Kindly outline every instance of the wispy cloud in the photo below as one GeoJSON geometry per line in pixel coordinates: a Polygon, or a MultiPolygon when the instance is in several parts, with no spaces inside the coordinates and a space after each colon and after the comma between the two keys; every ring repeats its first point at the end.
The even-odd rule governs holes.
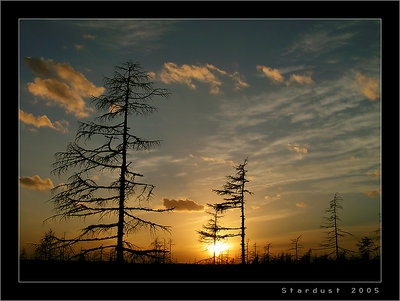
{"type": "Polygon", "coordinates": [[[375,177],[377,179],[380,177],[381,173],[379,170],[374,170],[376,171],[368,171],[366,174],[366,175],[375,177]]]}
{"type": "Polygon", "coordinates": [[[195,159],[197,158],[202,160],[202,161],[214,163],[225,164],[234,165],[234,162],[231,160],[226,160],[219,158],[208,157],[202,156],[196,156],[192,154],[189,154],[189,158],[195,159]]]}
{"type": "Polygon", "coordinates": [[[291,143],[288,143],[288,149],[293,152],[296,152],[298,154],[298,158],[301,159],[303,158],[303,155],[308,153],[308,149],[309,147],[308,145],[302,146],[298,145],[300,144],[296,144],[292,145],[291,143]]]}
{"type": "Polygon", "coordinates": [[[203,157],[224,158],[238,162],[245,156],[249,156],[249,169],[256,179],[250,184],[257,189],[270,188],[280,185],[290,185],[299,189],[296,185],[303,187],[306,182],[309,190],[319,191],[323,188],[314,184],[324,181],[324,187],[334,186],[338,178],[347,179],[344,189],[367,190],[362,177],[366,170],[374,170],[379,162],[379,149],[380,113],[373,103],[366,107],[363,96],[353,86],[354,73],[350,71],[340,78],[321,82],[311,87],[300,85],[288,89],[284,86],[279,86],[268,92],[247,98],[245,102],[240,97],[222,99],[219,110],[210,118],[218,124],[213,135],[208,135],[204,140],[203,147],[197,150],[203,157]],[[268,174],[268,181],[259,180],[264,179],[268,174]],[[308,160],[298,160],[300,156],[308,160]],[[351,157],[360,159],[355,161],[351,157]],[[313,152],[309,149],[311,144],[313,152]]]}
{"type": "Polygon", "coordinates": [[[74,114],[77,118],[87,117],[92,110],[93,109],[87,107],[83,98],[93,96],[100,96],[104,91],[104,87],[97,87],[85,77],[82,73],[77,71],[68,63],[60,63],[53,60],[47,60],[27,57],[24,60],[27,65],[32,72],[39,77],[36,77],[33,82],[28,83],[28,89],[31,94],[49,100],[49,104],[56,104],[66,109],[66,112],[74,114]]]}
{"type": "Polygon", "coordinates": [[[375,191],[367,191],[363,192],[367,195],[369,196],[367,197],[374,198],[381,194],[381,190],[379,189],[375,191]]]}
{"type": "Polygon", "coordinates": [[[296,206],[300,208],[304,208],[307,207],[307,204],[303,202],[300,202],[296,203],[296,206]]]}
{"type": "Polygon", "coordinates": [[[172,62],[165,63],[159,75],[161,81],[167,84],[174,83],[182,83],[193,89],[197,88],[196,82],[208,84],[210,85],[210,94],[221,94],[222,79],[218,76],[229,76],[234,82],[235,86],[235,90],[240,90],[249,87],[249,84],[244,81],[238,71],[231,74],[211,64],[199,65],[190,65],[184,64],[180,66],[172,62]]]}
{"type": "Polygon", "coordinates": [[[85,39],[89,39],[93,40],[97,37],[94,35],[88,34],[84,34],[83,37],[85,39]]]}
{"type": "Polygon", "coordinates": [[[23,123],[35,126],[37,128],[44,127],[48,127],[55,130],[59,131],[63,133],[67,133],[68,131],[68,127],[69,123],[67,121],[63,120],[64,121],[59,121],[51,122],[49,118],[45,115],[40,116],[36,117],[33,114],[27,113],[21,110],[19,110],[19,118],[23,123]]]}
{"type": "Polygon", "coordinates": [[[36,190],[43,191],[54,188],[53,182],[52,182],[50,178],[42,179],[41,179],[39,175],[35,175],[32,177],[20,177],[19,181],[21,185],[22,186],[28,188],[32,190],[36,190]]]}
{"type": "MultiPolygon", "coordinates": [[[[294,74],[290,74],[290,78],[286,80],[279,70],[268,67],[267,66],[257,65],[256,68],[259,72],[261,72],[275,83],[284,83],[288,86],[294,83],[305,85],[309,85],[314,83],[314,82],[311,77],[311,73],[306,74],[304,75],[294,74]]],[[[288,71],[287,69],[286,72],[288,71]]]]}
{"type": "Polygon", "coordinates": [[[93,33],[85,35],[84,38],[90,38],[95,37],[100,42],[105,43],[114,48],[128,48],[134,46],[138,49],[147,50],[160,47],[158,43],[164,35],[174,29],[174,25],[175,21],[165,20],[111,20],[107,21],[103,20],[79,21],[77,25],[93,33]]]}
{"type": "Polygon", "coordinates": [[[289,80],[287,81],[287,85],[288,85],[295,82],[296,83],[300,84],[304,84],[309,85],[314,83],[314,81],[312,79],[310,74],[306,75],[303,75],[291,74],[289,80]]]}
{"type": "Polygon", "coordinates": [[[351,32],[340,34],[332,34],[329,32],[319,32],[317,33],[307,34],[303,36],[300,40],[290,47],[289,50],[284,53],[284,55],[288,55],[298,51],[306,53],[320,53],[324,51],[331,51],[335,49],[339,48],[348,44],[350,39],[356,34],[351,32]]]}

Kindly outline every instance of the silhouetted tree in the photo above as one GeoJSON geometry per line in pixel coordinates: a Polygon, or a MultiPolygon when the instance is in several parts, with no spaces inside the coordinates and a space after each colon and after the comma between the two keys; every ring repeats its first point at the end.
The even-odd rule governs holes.
{"type": "Polygon", "coordinates": [[[99,220],[106,216],[115,219],[109,223],[97,223],[85,227],[80,235],[73,239],[64,241],[71,244],[78,242],[102,242],[116,240],[116,243],[88,249],[81,251],[85,253],[92,252],[100,249],[115,248],[117,262],[124,262],[124,252],[134,254],[147,254],[155,250],[139,250],[125,239],[125,235],[137,231],[142,227],[147,227],[152,231],[159,229],[169,231],[169,227],[155,223],[138,216],[136,212],[164,212],[172,209],[152,209],[142,205],[143,201],[149,201],[155,186],[138,180],[143,175],[132,170],[132,162],[128,162],[128,155],[130,151],[148,150],[160,144],[159,140],[147,140],[131,133],[128,121],[131,115],[145,115],[153,112],[157,109],[148,102],[154,97],[167,97],[170,93],[164,89],[154,88],[149,75],[139,64],[129,62],[115,67],[114,77],[104,79],[105,94],[92,98],[92,102],[98,110],[104,112],[93,122],[81,122],[74,142],[69,144],[65,152],[56,153],[53,173],[59,175],[68,172],[72,169],[76,170],[69,178],[68,183],[57,186],[54,190],[55,195],[51,199],[55,206],[56,214],[51,218],[58,217],[64,218],[96,216],[99,220]],[[98,175],[103,172],[116,177],[111,183],[105,184],[99,182],[98,175]],[[92,147],[88,146],[89,140],[105,141],[92,147]],[[135,206],[129,205],[128,202],[138,204],[135,206]]]}
{"type": "Polygon", "coordinates": [[[206,225],[203,225],[203,230],[197,232],[200,237],[200,242],[209,245],[213,245],[213,265],[216,261],[216,244],[218,241],[222,241],[229,237],[233,237],[241,234],[234,234],[230,233],[226,234],[221,234],[220,231],[232,230],[236,230],[241,228],[233,228],[225,227],[221,226],[219,220],[223,217],[218,209],[218,204],[208,204],[206,205],[212,209],[205,212],[212,216],[208,221],[206,225]]]}
{"type": "Polygon", "coordinates": [[[264,263],[267,263],[267,265],[270,261],[270,249],[272,245],[271,243],[267,243],[264,247],[264,263]]]}
{"type": "Polygon", "coordinates": [[[333,198],[330,202],[329,208],[325,210],[326,214],[325,218],[324,216],[325,223],[320,227],[330,229],[327,233],[327,237],[326,242],[321,244],[322,249],[334,250],[329,254],[336,254],[336,261],[340,258],[341,253],[345,253],[347,251],[351,251],[340,246],[339,242],[339,238],[345,235],[350,235],[352,234],[343,230],[339,227],[339,222],[341,221],[338,214],[338,210],[343,208],[339,203],[344,199],[338,194],[340,193],[335,193],[333,198]]]}
{"type": "Polygon", "coordinates": [[[373,241],[372,238],[365,236],[366,237],[362,237],[360,241],[357,244],[358,249],[360,254],[361,254],[362,259],[367,260],[371,259],[370,258],[370,254],[375,250],[375,246],[373,241]]]}
{"type": "Polygon", "coordinates": [[[44,235],[41,240],[39,244],[34,244],[34,256],[36,259],[47,260],[52,260],[56,259],[59,247],[60,242],[55,235],[55,232],[51,229],[49,229],[44,235]]]}
{"type": "Polygon", "coordinates": [[[298,259],[298,255],[299,249],[303,248],[303,247],[300,243],[300,239],[302,235],[301,235],[294,239],[291,239],[291,244],[293,247],[288,250],[294,250],[295,252],[295,260],[297,263],[298,259]]]}
{"type": "Polygon", "coordinates": [[[241,211],[241,254],[242,264],[246,264],[245,243],[245,206],[244,208],[245,200],[245,194],[253,194],[244,187],[249,181],[246,176],[247,171],[246,169],[247,161],[247,157],[243,163],[238,165],[234,166],[236,173],[232,176],[227,176],[228,181],[221,190],[212,190],[219,195],[224,196],[225,202],[217,204],[219,211],[223,212],[230,209],[239,208],[241,211]]]}

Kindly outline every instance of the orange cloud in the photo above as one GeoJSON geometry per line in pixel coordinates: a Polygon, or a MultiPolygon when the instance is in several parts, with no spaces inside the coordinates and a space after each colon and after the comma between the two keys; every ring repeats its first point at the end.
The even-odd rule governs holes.
{"type": "Polygon", "coordinates": [[[45,191],[45,190],[54,188],[53,182],[52,182],[50,178],[42,179],[37,175],[32,176],[34,177],[20,177],[19,181],[21,185],[27,188],[34,190],[45,191]]]}
{"type": "Polygon", "coordinates": [[[227,164],[234,165],[234,162],[231,160],[227,161],[227,160],[215,158],[209,157],[199,156],[195,156],[191,154],[189,154],[189,157],[194,159],[197,158],[198,158],[206,162],[218,163],[223,164],[227,164]]]}
{"type": "Polygon", "coordinates": [[[85,47],[83,45],[79,45],[78,44],[74,45],[75,49],[77,50],[81,50],[85,47]]]}
{"type": "Polygon", "coordinates": [[[19,119],[24,123],[32,125],[38,128],[43,127],[48,127],[61,132],[65,133],[69,132],[67,128],[69,124],[67,121],[57,121],[53,123],[50,120],[46,115],[41,115],[43,116],[36,117],[32,114],[23,112],[22,110],[19,110],[19,119]]]}
{"type": "Polygon", "coordinates": [[[367,191],[362,193],[365,193],[367,195],[369,196],[367,197],[374,198],[378,195],[381,195],[381,190],[380,188],[376,191],[367,191]]]}
{"type": "Polygon", "coordinates": [[[284,80],[284,78],[277,69],[273,69],[269,67],[265,66],[258,65],[257,67],[256,65],[257,70],[264,73],[266,76],[274,81],[279,82],[283,82],[284,80]]]}
{"type": "Polygon", "coordinates": [[[382,173],[378,170],[374,171],[370,171],[366,173],[368,176],[375,176],[377,179],[381,174],[382,173]]]}
{"type": "Polygon", "coordinates": [[[184,200],[180,200],[170,199],[164,198],[162,201],[165,208],[170,209],[174,208],[175,211],[200,211],[204,210],[204,206],[202,205],[197,204],[195,201],[186,199],[184,200]]]}
{"type": "Polygon", "coordinates": [[[294,82],[298,83],[299,84],[310,84],[314,83],[314,82],[311,77],[311,75],[302,75],[292,74],[286,84],[289,85],[294,82]]]}
{"type": "Polygon", "coordinates": [[[231,77],[235,84],[235,90],[239,90],[243,88],[249,87],[249,84],[240,78],[240,74],[237,72],[230,74],[226,71],[222,70],[211,64],[207,64],[204,66],[190,65],[184,64],[180,66],[174,63],[170,62],[164,64],[163,68],[160,73],[160,77],[161,81],[167,84],[174,82],[182,83],[188,86],[193,89],[196,89],[197,87],[194,81],[205,83],[210,85],[210,94],[220,94],[221,92],[222,81],[218,78],[217,78],[216,74],[225,75],[231,77]]]}
{"type": "MultiPolygon", "coordinates": [[[[160,75],[161,81],[167,84],[174,82],[178,82],[183,83],[189,86],[191,88],[195,90],[196,86],[193,82],[193,80],[197,80],[197,81],[210,84],[211,88],[210,92],[214,94],[219,93],[219,86],[222,84],[210,70],[210,65],[203,67],[194,65],[190,65],[184,64],[179,67],[176,63],[168,62],[170,63],[165,63],[160,75]]],[[[219,69],[215,67],[216,68],[211,68],[212,70],[219,69]]]]}
{"type": "Polygon", "coordinates": [[[303,208],[308,207],[306,206],[308,205],[303,202],[298,202],[300,203],[296,203],[296,206],[300,208],[303,208]]]}
{"type": "Polygon", "coordinates": [[[235,72],[230,75],[230,76],[235,82],[235,91],[243,89],[241,88],[245,88],[249,87],[249,84],[245,82],[240,78],[240,74],[237,72],[235,72]]]}
{"type": "Polygon", "coordinates": [[[356,78],[355,85],[360,91],[363,94],[369,99],[372,101],[377,99],[378,97],[379,99],[379,87],[378,82],[377,80],[373,78],[369,78],[364,75],[360,73],[356,73],[356,78]]]}
{"type": "Polygon", "coordinates": [[[291,151],[298,153],[298,158],[301,159],[302,159],[303,155],[308,153],[308,149],[305,147],[309,147],[307,145],[302,147],[298,144],[291,145],[293,144],[288,143],[288,149],[291,151]]]}
{"type": "Polygon", "coordinates": [[[86,107],[86,105],[82,97],[100,96],[105,90],[103,87],[97,87],[92,83],[80,72],[74,70],[72,66],[67,63],[59,63],[52,60],[47,60],[27,57],[24,60],[27,65],[33,73],[46,79],[42,79],[38,77],[35,78],[33,83],[28,83],[28,89],[31,94],[50,100],[63,107],[66,109],[67,113],[73,113],[77,118],[87,117],[92,110],[92,109],[86,107]]]}
{"type": "Polygon", "coordinates": [[[84,34],[83,37],[85,39],[95,39],[96,37],[96,36],[89,34],[84,34]]]}
{"type": "Polygon", "coordinates": [[[70,88],[67,84],[63,83],[56,79],[48,79],[42,80],[39,78],[35,78],[33,83],[28,83],[28,89],[31,94],[47,99],[57,104],[66,109],[67,113],[73,113],[76,117],[80,118],[89,116],[88,110],[90,111],[85,105],[84,101],[79,94],[72,90],[70,88]]]}

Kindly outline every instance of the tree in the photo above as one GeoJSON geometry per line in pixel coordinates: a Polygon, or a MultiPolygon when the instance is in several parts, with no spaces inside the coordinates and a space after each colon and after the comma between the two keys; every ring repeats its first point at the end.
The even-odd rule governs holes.
{"type": "Polygon", "coordinates": [[[247,169],[246,171],[247,157],[243,163],[238,165],[234,166],[236,173],[232,176],[227,176],[228,181],[221,190],[212,190],[219,195],[224,196],[225,202],[217,204],[218,210],[222,212],[230,209],[239,208],[241,211],[241,254],[242,264],[246,264],[245,255],[245,206],[244,208],[245,200],[245,194],[254,194],[245,188],[245,184],[250,181],[246,178],[247,169]]]}
{"type": "Polygon", "coordinates": [[[200,242],[205,244],[209,246],[212,245],[213,247],[213,265],[216,261],[216,246],[217,242],[222,241],[229,237],[233,237],[241,234],[220,234],[221,231],[232,230],[236,230],[241,228],[234,228],[222,227],[218,221],[224,216],[220,214],[218,204],[208,204],[206,205],[212,209],[205,212],[212,216],[208,221],[206,225],[203,225],[203,230],[197,232],[200,237],[200,242]]]}
{"type": "Polygon", "coordinates": [[[349,250],[344,248],[339,245],[339,238],[348,235],[352,234],[343,230],[339,226],[339,222],[341,221],[338,214],[338,210],[343,208],[339,203],[344,199],[338,194],[340,193],[335,193],[333,198],[330,202],[329,208],[325,210],[326,214],[324,218],[325,223],[320,227],[330,229],[327,233],[327,237],[326,242],[321,244],[322,249],[334,250],[327,255],[335,253],[336,255],[336,260],[338,260],[340,255],[339,250],[342,254],[349,250]]]}
{"type": "Polygon", "coordinates": [[[371,259],[370,258],[370,254],[375,250],[375,246],[373,241],[372,238],[365,236],[366,237],[362,237],[360,241],[357,244],[357,246],[361,255],[362,259],[367,260],[371,259]]]}
{"type": "Polygon", "coordinates": [[[298,253],[299,249],[303,248],[303,247],[300,243],[300,239],[302,235],[301,235],[294,239],[291,239],[291,244],[293,247],[288,250],[295,250],[295,260],[297,263],[298,259],[298,253]]]}
{"type": "Polygon", "coordinates": [[[59,241],[55,235],[55,232],[51,229],[49,229],[44,235],[41,240],[39,244],[34,244],[34,256],[36,259],[47,260],[54,260],[56,257],[58,252],[59,246],[59,241]]]}
{"type": "Polygon", "coordinates": [[[98,97],[92,97],[92,102],[99,111],[104,111],[92,122],[81,122],[74,142],[69,144],[65,152],[56,153],[53,173],[59,175],[75,169],[74,173],[69,177],[68,183],[57,186],[54,190],[54,195],[51,200],[55,205],[56,214],[50,218],[59,217],[63,218],[96,216],[99,220],[107,216],[111,218],[113,222],[92,224],[84,228],[79,236],[71,240],[64,240],[69,244],[80,242],[101,242],[117,240],[115,244],[110,244],[83,250],[84,253],[111,248],[115,248],[118,262],[124,262],[124,253],[137,254],[148,254],[156,250],[139,250],[124,238],[128,234],[137,231],[142,227],[147,227],[152,231],[161,229],[169,232],[169,227],[155,223],[138,216],[136,212],[164,212],[172,209],[152,209],[142,205],[143,201],[148,201],[152,195],[155,186],[138,180],[143,175],[132,170],[132,162],[128,162],[128,154],[132,151],[148,150],[160,144],[160,140],[146,140],[130,132],[128,120],[131,115],[148,115],[157,109],[149,103],[154,97],[167,97],[170,92],[164,89],[154,88],[149,76],[139,64],[128,62],[116,67],[112,78],[104,78],[106,93],[98,97]],[[113,181],[106,184],[100,183],[98,175],[102,173],[114,177],[113,181]],[[104,142],[89,147],[88,143],[93,140],[104,142]],[[132,207],[131,203],[138,204],[132,207]]]}
{"type": "Polygon", "coordinates": [[[266,245],[264,247],[264,263],[267,263],[267,265],[270,261],[270,249],[272,245],[272,243],[266,243],[266,245]]]}

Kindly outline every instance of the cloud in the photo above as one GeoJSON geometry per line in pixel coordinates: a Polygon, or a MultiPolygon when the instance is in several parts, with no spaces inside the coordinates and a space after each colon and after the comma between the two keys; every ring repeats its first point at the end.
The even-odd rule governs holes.
{"type": "Polygon", "coordinates": [[[184,84],[193,89],[197,88],[196,82],[205,83],[210,85],[210,94],[221,94],[220,88],[223,84],[221,80],[217,75],[229,76],[234,82],[236,91],[250,86],[242,79],[238,71],[231,74],[225,71],[220,69],[213,65],[209,64],[202,66],[184,64],[180,66],[172,62],[169,62],[164,64],[159,76],[162,82],[169,84],[175,82],[184,84]]]}
{"type": "Polygon", "coordinates": [[[260,65],[256,65],[256,69],[261,72],[269,78],[273,80],[273,82],[280,83],[284,83],[284,81],[288,87],[291,83],[295,82],[299,84],[311,84],[315,82],[311,79],[311,74],[305,75],[291,74],[288,80],[285,80],[281,73],[278,69],[273,69],[269,67],[260,65]]]}
{"type": "Polygon", "coordinates": [[[94,35],[88,34],[84,34],[83,37],[85,39],[89,39],[93,40],[97,37],[94,35]]]}
{"type": "Polygon", "coordinates": [[[24,123],[32,125],[38,128],[43,127],[48,127],[61,132],[63,133],[67,133],[68,131],[67,126],[68,128],[69,123],[65,120],[61,121],[57,121],[53,123],[50,120],[46,115],[38,116],[40,117],[35,117],[33,114],[27,113],[21,110],[19,110],[19,119],[24,123]]]}
{"type": "Polygon", "coordinates": [[[210,162],[214,163],[225,164],[234,165],[235,163],[231,160],[227,160],[215,158],[212,157],[196,156],[192,154],[189,154],[189,157],[193,159],[198,158],[206,162],[210,162]]]}
{"type": "Polygon", "coordinates": [[[303,208],[308,207],[306,206],[308,205],[303,202],[298,202],[300,203],[296,203],[296,206],[300,208],[303,208]]]}
{"type": "Polygon", "coordinates": [[[91,21],[87,20],[83,20],[75,24],[91,32],[92,33],[84,38],[90,39],[90,37],[95,37],[96,33],[101,33],[102,41],[106,43],[111,47],[120,49],[130,47],[137,47],[134,49],[146,50],[150,50],[154,48],[159,48],[161,44],[155,43],[160,40],[163,35],[173,30],[175,21],[169,20],[105,20],[107,21],[99,20],[95,20],[91,21]]]}
{"type": "Polygon", "coordinates": [[[235,89],[236,91],[240,90],[244,88],[248,88],[250,85],[242,80],[240,77],[240,74],[237,72],[233,72],[235,73],[230,74],[230,77],[234,80],[235,84],[235,89]]]}
{"type": "Polygon", "coordinates": [[[290,151],[298,153],[298,158],[301,159],[303,158],[303,154],[307,154],[308,153],[308,149],[305,147],[308,147],[308,145],[302,146],[298,145],[300,144],[295,144],[293,145],[289,143],[288,144],[288,148],[290,151]]]}
{"type": "Polygon", "coordinates": [[[67,113],[73,113],[77,118],[87,117],[92,110],[92,109],[86,107],[83,97],[100,96],[104,91],[104,87],[97,87],[85,77],[82,73],[77,71],[68,63],[60,63],[53,60],[47,60],[27,57],[24,60],[27,65],[32,72],[39,77],[35,78],[33,83],[28,83],[28,89],[31,94],[47,99],[66,109],[67,113]],[[42,80],[40,77],[46,78],[42,80]]]}
{"type": "Polygon", "coordinates": [[[289,80],[285,83],[288,85],[294,82],[298,83],[299,84],[307,84],[305,85],[313,84],[314,82],[311,77],[311,75],[303,75],[291,74],[289,80]]]}
{"type": "Polygon", "coordinates": [[[327,32],[318,32],[320,33],[308,34],[304,35],[301,40],[296,43],[286,52],[282,55],[287,55],[292,53],[296,51],[299,51],[307,53],[320,53],[326,51],[331,51],[340,47],[347,45],[349,40],[356,34],[352,33],[347,33],[339,35],[331,35],[327,32]]]}
{"type": "Polygon", "coordinates": [[[203,211],[205,206],[197,204],[195,201],[186,199],[184,200],[180,200],[170,199],[164,198],[162,201],[164,206],[168,209],[174,208],[175,211],[203,211]]]}
{"type": "Polygon", "coordinates": [[[367,195],[369,196],[367,197],[374,198],[379,195],[381,195],[381,190],[380,188],[376,191],[370,191],[362,192],[367,195]]]}
{"type": "Polygon", "coordinates": [[[77,50],[81,50],[85,47],[82,45],[77,44],[73,46],[75,47],[75,49],[77,50]]]}
{"type": "Polygon", "coordinates": [[[80,95],[70,88],[67,84],[63,83],[56,79],[48,79],[42,80],[39,78],[35,78],[33,83],[28,83],[28,89],[31,94],[50,100],[64,108],[65,108],[67,113],[72,113],[79,118],[88,117],[90,109],[86,108],[84,100],[80,96],[80,95]]]}
{"type": "MultiPolygon", "coordinates": [[[[183,83],[189,86],[190,88],[195,89],[196,85],[192,81],[195,80],[203,83],[207,83],[211,85],[211,90],[209,91],[213,94],[219,94],[219,88],[222,84],[222,82],[218,80],[214,74],[210,71],[210,65],[204,67],[200,66],[183,64],[180,68],[177,64],[170,62],[169,63],[165,63],[160,75],[161,81],[167,84],[172,82],[176,82],[183,83]]],[[[212,70],[216,69],[211,69],[212,70]]]]}
{"type": "Polygon", "coordinates": [[[377,99],[378,97],[379,99],[379,85],[377,80],[373,78],[370,78],[360,73],[356,73],[356,78],[355,85],[359,90],[365,96],[372,101],[377,99]]]}
{"type": "Polygon", "coordinates": [[[262,72],[269,78],[276,82],[283,82],[284,80],[284,78],[277,69],[273,69],[269,67],[265,66],[257,65],[256,67],[258,71],[262,72]]]}
{"type": "Polygon", "coordinates": [[[50,178],[42,179],[37,175],[32,176],[34,177],[20,177],[19,181],[21,185],[32,190],[36,190],[43,191],[54,188],[53,182],[52,182],[50,178]]]}
{"type": "Polygon", "coordinates": [[[377,171],[370,171],[365,174],[368,176],[374,176],[376,180],[377,179],[380,177],[381,173],[379,170],[375,170],[377,171]]]}

